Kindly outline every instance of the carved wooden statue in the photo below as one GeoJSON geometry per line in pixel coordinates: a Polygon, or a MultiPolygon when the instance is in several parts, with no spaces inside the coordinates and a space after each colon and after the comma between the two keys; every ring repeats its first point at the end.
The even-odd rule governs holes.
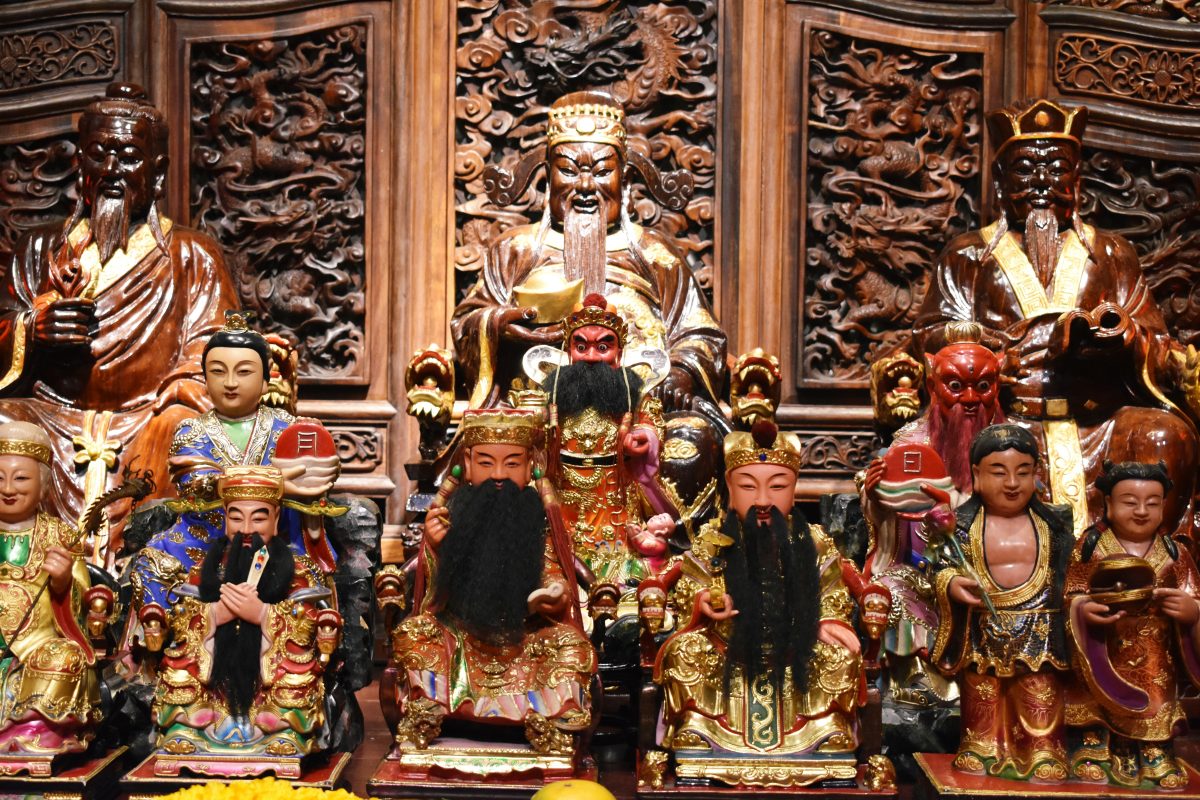
{"type": "Polygon", "coordinates": [[[1179,491],[1169,500],[1165,515],[1170,532],[1187,532],[1192,524],[1191,506],[1197,460],[1197,433],[1193,422],[1171,401],[1177,378],[1178,345],[1170,339],[1131,244],[1120,236],[1095,229],[1080,219],[1078,192],[1086,108],[1069,108],[1043,100],[990,113],[989,122],[997,149],[993,164],[1003,216],[982,230],[965,233],[950,242],[937,263],[913,336],[919,349],[932,354],[946,342],[946,322],[972,320],[983,327],[983,344],[1002,356],[1006,381],[1001,398],[1009,420],[1030,430],[1045,450],[1052,501],[1072,506],[1076,536],[1103,512],[1100,494],[1092,485],[1104,460],[1155,462],[1163,458],[1179,491]]]}
{"type": "MultiPolygon", "coordinates": [[[[0,278],[0,395],[0,419],[32,421],[49,431],[54,452],[49,503],[65,515],[79,518],[88,502],[107,491],[117,458],[163,474],[171,432],[180,420],[210,408],[201,377],[201,351],[207,338],[222,325],[224,311],[237,307],[236,294],[216,241],[165,217],[158,210],[167,170],[167,125],[139,86],[115,83],[83,112],[79,124],[79,200],[71,219],[29,232],[17,244],[12,271],[0,278]]],[[[96,542],[92,557],[103,562],[105,543],[96,542]]]]}

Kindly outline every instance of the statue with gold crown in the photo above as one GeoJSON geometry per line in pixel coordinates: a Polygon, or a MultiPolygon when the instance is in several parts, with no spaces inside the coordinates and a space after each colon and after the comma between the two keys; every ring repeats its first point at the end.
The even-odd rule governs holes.
{"type": "Polygon", "coordinates": [[[600,294],[587,296],[563,321],[567,352],[551,351],[567,362],[550,368],[541,380],[541,389],[549,399],[551,416],[547,458],[548,477],[557,489],[564,519],[577,558],[587,567],[593,584],[611,584],[621,593],[662,568],[668,556],[668,538],[674,530],[677,511],[666,497],[657,479],[663,424],[659,400],[647,396],[647,389],[662,379],[668,367],[663,351],[626,350],[627,327],[621,316],[600,294]]]}
{"type": "Polygon", "coordinates": [[[383,783],[427,781],[432,775],[541,781],[572,776],[585,769],[580,741],[593,726],[592,684],[597,664],[595,649],[583,633],[570,542],[553,489],[536,465],[544,423],[541,410],[500,408],[465,412],[462,424],[462,462],[446,480],[428,516],[417,568],[413,613],[391,631],[392,661],[400,677],[383,701],[397,704],[396,746],[369,784],[374,795],[383,783]],[[500,728],[516,729],[520,743],[500,728]]]}
{"type": "Polygon", "coordinates": [[[662,599],[671,591],[682,622],[659,649],[653,663],[653,681],[661,687],[661,708],[652,742],[643,740],[642,778],[662,785],[668,760],[673,763],[674,780],[740,787],[801,787],[820,782],[854,781],[857,777],[858,709],[865,700],[866,688],[859,639],[852,625],[854,604],[843,578],[840,553],[819,527],[810,526],[793,502],[802,449],[797,435],[779,432],[772,421],[756,421],[751,431],[729,433],[724,442],[728,509],[723,518],[708,522],[697,535],[689,552],[664,576],[643,582],[638,593],[652,631],[660,623],[662,599]]]}
{"type": "Polygon", "coordinates": [[[716,474],[703,468],[716,460],[721,436],[731,428],[719,405],[726,374],[726,335],[712,315],[710,305],[691,270],[666,234],[638,225],[629,217],[626,190],[636,174],[641,176],[653,196],[672,209],[685,206],[693,183],[686,171],[665,176],[635,147],[629,146],[623,107],[611,96],[596,90],[563,95],[549,108],[545,145],[528,152],[512,172],[495,165],[485,175],[492,201],[503,207],[523,194],[541,166],[546,168],[548,190],[544,216],[539,223],[511,228],[490,242],[477,283],[454,311],[451,326],[459,377],[468,389],[467,407],[490,407],[499,404],[515,379],[523,378],[523,358],[533,346],[566,347],[565,317],[588,295],[602,295],[624,320],[624,351],[656,350],[667,354],[667,369],[652,394],[661,400],[666,423],[661,459],[661,482],[683,508],[708,509],[716,474]]]}
{"type": "Polygon", "coordinates": [[[340,641],[342,622],[321,569],[308,557],[295,554],[280,529],[285,478],[276,466],[229,466],[216,483],[222,506],[225,535],[215,539],[185,580],[170,590],[169,635],[158,668],[153,714],[160,735],[152,769],[157,776],[178,776],[183,769],[203,776],[245,777],[272,772],[282,778],[300,778],[302,758],[317,751],[324,719],[324,670],[340,641]]]}
{"type": "Polygon", "coordinates": [[[285,471],[285,499],[279,529],[296,556],[309,556],[326,575],[334,571],[336,558],[325,535],[321,517],[345,510],[325,500],[340,472],[340,461],[330,436],[316,419],[300,418],[267,402],[273,354],[267,338],[249,327],[246,315],[238,312],[227,312],[226,325],[206,341],[200,360],[212,410],[178,424],[170,445],[168,464],[177,496],[165,504],[176,515],[171,526],[154,534],[136,554],[130,572],[133,596],[125,645],[157,652],[161,648],[170,588],[186,577],[213,543],[225,537],[224,517],[216,485],[225,471],[234,466],[274,465],[285,471]],[[300,442],[312,442],[301,451],[300,442]],[[319,440],[325,447],[317,452],[319,440]]]}
{"type": "Polygon", "coordinates": [[[1121,236],[1094,228],[1080,218],[1079,185],[1087,110],[1039,100],[994,111],[987,116],[996,151],[992,167],[1002,216],[984,229],[965,233],[950,242],[936,264],[913,334],[917,348],[925,353],[937,353],[946,342],[947,322],[974,321],[983,328],[982,345],[999,354],[1004,365],[1001,401],[1009,421],[1031,430],[1045,454],[1052,502],[1071,506],[1076,537],[1103,514],[1102,496],[1093,486],[1104,462],[1165,462],[1177,492],[1168,500],[1164,518],[1171,533],[1190,534],[1198,450],[1197,428],[1178,403],[1196,407],[1196,361],[1171,340],[1132,245],[1121,236]]]}
{"type": "MultiPolygon", "coordinates": [[[[160,211],[168,168],[168,128],[164,115],[149,102],[142,86],[115,82],[79,116],[77,203],[71,217],[28,232],[16,245],[12,268],[0,277],[0,421],[25,420],[48,431],[54,452],[48,504],[71,519],[79,519],[90,502],[120,482],[118,463],[164,474],[171,432],[181,420],[210,409],[201,374],[201,353],[206,339],[220,328],[224,311],[238,307],[237,294],[219,246],[210,236],[164,217],[160,211]]],[[[101,537],[92,544],[91,560],[111,564],[121,543],[101,537]]],[[[125,510],[113,507],[113,528],[119,528],[125,510]]]]}

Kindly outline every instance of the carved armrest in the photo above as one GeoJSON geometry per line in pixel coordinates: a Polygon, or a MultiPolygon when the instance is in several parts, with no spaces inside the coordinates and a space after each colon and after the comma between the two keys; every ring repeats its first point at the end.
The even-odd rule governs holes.
{"type": "Polygon", "coordinates": [[[643,581],[638,591],[639,638],[641,663],[644,668],[651,667],[656,656],[658,645],[656,637],[662,630],[665,623],[667,596],[665,588],[656,581],[643,581]]]}

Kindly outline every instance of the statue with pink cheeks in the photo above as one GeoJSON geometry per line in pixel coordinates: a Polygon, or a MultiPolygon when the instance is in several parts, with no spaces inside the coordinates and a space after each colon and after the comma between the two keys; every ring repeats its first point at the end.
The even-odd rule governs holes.
{"type": "Polygon", "coordinates": [[[1173,738],[1187,723],[1178,697],[1186,684],[1200,686],[1200,576],[1190,552],[1165,533],[1164,500],[1173,487],[1164,464],[1107,462],[1096,486],[1104,496],[1105,513],[1102,521],[1090,527],[1076,544],[1066,586],[1070,636],[1083,692],[1068,694],[1067,720],[1085,722],[1085,744],[1072,753],[1071,772],[1076,777],[1128,787],[1179,790],[1189,779],[1174,755],[1173,738]]]}
{"type": "Polygon", "coordinates": [[[850,621],[855,606],[844,581],[840,553],[818,526],[810,526],[793,503],[801,448],[797,435],[779,432],[773,422],[760,419],[750,432],[729,433],[724,441],[728,512],[702,527],[688,552],[664,575],[642,582],[638,596],[651,632],[662,595],[672,590],[681,619],[653,660],[653,680],[662,687],[661,721],[655,745],[674,751],[676,778],[719,773],[732,784],[764,786],[758,758],[771,756],[772,780],[795,787],[816,780],[852,778],[856,775],[857,710],[866,693],[860,641],[850,621]]]}

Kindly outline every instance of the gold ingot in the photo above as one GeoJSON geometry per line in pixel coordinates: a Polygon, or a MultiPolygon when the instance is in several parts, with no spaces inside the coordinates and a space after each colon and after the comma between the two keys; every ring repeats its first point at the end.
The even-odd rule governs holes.
{"type": "Polygon", "coordinates": [[[539,324],[551,324],[561,322],[583,300],[583,278],[569,281],[546,270],[539,270],[531,275],[524,283],[513,288],[513,301],[519,308],[531,307],[537,309],[538,313],[535,322],[539,324]]]}

